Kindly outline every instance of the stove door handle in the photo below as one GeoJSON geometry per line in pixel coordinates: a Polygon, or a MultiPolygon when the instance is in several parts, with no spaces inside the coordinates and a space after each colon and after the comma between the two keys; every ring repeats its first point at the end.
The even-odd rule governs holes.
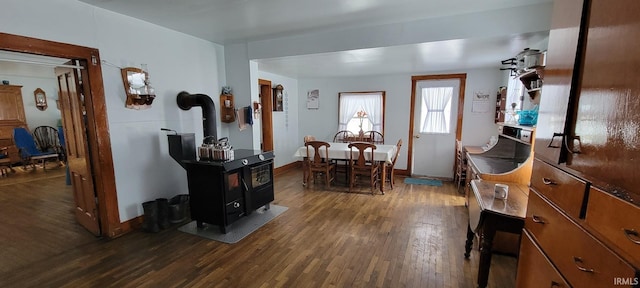
{"type": "Polygon", "coordinates": [[[244,178],[241,179],[241,180],[243,184],[245,191],[249,191],[248,185],[247,184],[244,178]]]}

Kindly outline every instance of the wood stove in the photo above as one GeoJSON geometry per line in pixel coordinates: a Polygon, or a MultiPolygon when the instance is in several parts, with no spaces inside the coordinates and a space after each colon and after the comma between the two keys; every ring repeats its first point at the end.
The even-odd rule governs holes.
{"type": "Polygon", "coordinates": [[[224,161],[184,161],[187,172],[192,219],[196,221],[198,228],[204,227],[204,223],[218,225],[222,233],[226,233],[229,225],[259,208],[265,206],[268,210],[270,202],[274,201],[273,178],[273,153],[239,149],[234,151],[236,159],[224,161]]]}
{"type": "MultiPolygon", "coordinates": [[[[198,227],[202,228],[206,224],[218,225],[222,233],[226,233],[229,225],[263,206],[268,210],[270,202],[274,201],[273,176],[273,163],[274,155],[272,151],[265,152],[261,151],[241,149],[235,149],[231,159],[222,161],[214,160],[197,160],[195,153],[195,135],[191,133],[168,135],[169,147],[169,153],[187,172],[189,194],[190,198],[191,218],[196,221],[198,227]]],[[[194,106],[202,106],[204,136],[217,137],[215,127],[216,115],[212,100],[207,95],[182,92],[177,97],[178,106],[183,110],[187,110],[194,106]]]]}

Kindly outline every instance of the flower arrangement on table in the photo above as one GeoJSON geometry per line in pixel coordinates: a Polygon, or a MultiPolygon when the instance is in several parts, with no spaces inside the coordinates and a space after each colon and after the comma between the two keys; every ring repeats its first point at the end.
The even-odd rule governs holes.
{"type": "Polygon", "coordinates": [[[359,119],[359,125],[360,130],[359,132],[361,138],[364,134],[364,132],[362,128],[363,126],[363,122],[367,115],[366,111],[362,110],[360,111],[358,111],[356,115],[359,119]]]}

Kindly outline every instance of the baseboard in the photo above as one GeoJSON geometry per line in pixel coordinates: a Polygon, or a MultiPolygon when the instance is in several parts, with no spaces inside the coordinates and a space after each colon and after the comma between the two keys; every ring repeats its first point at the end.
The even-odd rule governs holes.
{"type": "Polygon", "coordinates": [[[140,216],[136,217],[135,217],[127,221],[121,223],[120,226],[120,231],[119,235],[109,238],[114,238],[123,235],[127,233],[141,228],[142,227],[143,219],[143,215],[140,216]]]}
{"type": "Polygon", "coordinates": [[[395,175],[410,176],[410,172],[409,174],[408,170],[404,169],[395,169],[395,175]]]}
{"type": "Polygon", "coordinates": [[[291,170],[298,169],[302,167],[302,163],[301,161],[297,161],[275,168],[274,171],[274,176],[277,176],[291,170]]]}

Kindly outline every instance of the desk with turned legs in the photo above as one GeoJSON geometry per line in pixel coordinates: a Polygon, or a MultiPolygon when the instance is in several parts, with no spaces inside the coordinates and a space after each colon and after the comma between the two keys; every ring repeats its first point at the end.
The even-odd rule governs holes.
{"type": "Polygon", "coordinates": [[[469,257],[474,236],[477,232],[480,236],[480,257],[478,275],[478,287],[485,288],[488,282],[489,269],[491,261],[493,241],[496,231],[501,231],[520,234],[523,228],[525,219],[528,200],[528,189],[526,185],[514,183],[500,182],[500,183],[509,185],[508,196],[505,200],[495,198],[494,187],[498,182],[481,180],[472,180],[470,184],[472,192],[470,193],[468,203],[469,219],[469,223],[465,248],[465,258],[469,257]]]}

